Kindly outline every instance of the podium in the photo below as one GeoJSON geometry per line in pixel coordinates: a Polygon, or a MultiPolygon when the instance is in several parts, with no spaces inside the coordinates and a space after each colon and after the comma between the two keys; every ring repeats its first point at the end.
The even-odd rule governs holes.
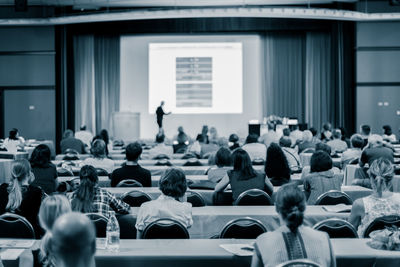
{"type": "Polygon", "coordinates": [[[114,140],[123,140],[125,144],[132,143],[130,142],[138,141],[140,137],[140,113],[136,112],[114,112],[112,115],[113,134],[114,140]]]}

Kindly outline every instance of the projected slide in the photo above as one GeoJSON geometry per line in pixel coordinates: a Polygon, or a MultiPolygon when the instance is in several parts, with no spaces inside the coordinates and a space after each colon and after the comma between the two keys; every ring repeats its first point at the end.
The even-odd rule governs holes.
{"type": "Polygon", "coordinates": [[[242,43],[151,43],[149,46],[149,113],[153,113],[163,99],[166,103],[165,110],[171,111],[178,114],[203,113],[242,113],[242,43]]]}

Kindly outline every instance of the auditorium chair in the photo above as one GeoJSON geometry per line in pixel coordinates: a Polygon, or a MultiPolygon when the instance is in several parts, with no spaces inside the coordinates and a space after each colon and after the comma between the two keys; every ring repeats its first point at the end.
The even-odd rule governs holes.
{"type": "Polygon", "coordinates": [[[293,260],[287,261],[276,266],[277,267],[289,267],[294,266],[311,267],[322,267],[322,266],[310,260],[306,259],[295,259],[297,260],[293,260]]]}
{"type": "Polygon", "coordinates": [[[139,182],[133,179],[125,179],[121,181],[117,184],[116,188],[117,187],[143,187],[143,185],[139,182]]]}
{"type": "Polygon", "coordinates": [[[35,233],[33,228],[29,221],[22,216],[16,214],[10,213],[6,213],[0,216],[0,238],[16,238],[35,239],[35,233]]]}
{"type": "Polygon", "coordinates": [[[345,193],[341,191],[334,190],[330,190],[330,191],[324,193],[320,195],[317,199],[315,203],[315,205],[335,205],[339,204],[352,205],[353,203],[352,199],[345,193]]]}
{"type": "Polygon", "coordinates": [[[58,176],[62,177],[69,176],[74,176],[74,174],[71,170],[61,167],[62,168],[57,168],[57,172],[58,176]]]}
{"type": "Polygon", "coordinates": [[[96,168],[97,175],[100,176],[107,176],[109,175],[107,171],[104,169],[100,168],[96,168]]]}
{"type": "Polygon", "coordinates": [[[98,213],[86,213],[86,216],[89,217],[94,224],[96,228],[96,237],[99,238],[105,238],[106,236],[106,232],[108,219],[103,215],[98,213]]]}
{"type": "Polygon", "coordinates": [[[143,231],[141,238],[144,239],[189,239],[190,236],[186,227],[179,222],[173,219],[158,219],[147,226],[143,231]]]}
{"type": "Polygon", "coordinates": [[[135,190],[131,191],[130,191],[123,194],[121,198],[122,200],[123,201],[128,204],[132,207],[140,207],[144,202],[151,201],[152,199],[147,193],[135,190]]]}
{"type": "Polygon", "coordinates": [[[187,202],[191,203],[192,205],[192,207],[201,207],[206,206],[204,198],[197,192],[192,191],[188,190],[186,193],[187,198],[187,202]]]}
{"type": "Polygon", "coordinates": [[[265,192],[259,189],[250,189],[240,194],[236,201],[235,200],[234,205],[241,206],[268,206],[273,205],[273,202],[269,195],[265,192]]]}
{"type": "Polygon", "coordinates": [[[379,230],[384,229],[384,228],[393,226],[400,227],[400,216],[398,215],[388,215],[386,216],[378,217],[368,225],[364,233],[364,238],[369,238],[370,233],[376,230],[379,230]]]}
{"type": "Polygon", "coordinates": [[[247,239],[256,239],[260,235],[268,231],[263,224],[259,221],[255,219],[248,217],[244,218],[239,218],[231,221],[226,224],[222,230],[220,234],[220,238],[226,238],[247,239]]]}
{"type": "Polygon", "coordinates": [[[353,225],[348,222],[345,220],[335,218],[332,218],[321,221],[313,226],[314,229],[328,233],[328,234],[330,238],[358,238],[358,235],[356,230],[353,225]]]}

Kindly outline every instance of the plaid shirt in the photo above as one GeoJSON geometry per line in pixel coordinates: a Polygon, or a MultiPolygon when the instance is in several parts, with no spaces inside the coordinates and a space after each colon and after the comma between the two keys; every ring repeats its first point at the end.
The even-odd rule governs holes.
{"type": "MultiPolygon", "coordinates": [[[[112,211],[113,209],[116,213],[125,214],[129,213],[130,209],[129,205],[118,198],[117,198],[112,194],[106,190],[99,187],[95,187],[93,202],[92,207],[92,213],[99,213],[109,218],[111,209],[112,211]]],[[[70,200],[74,199],[75,197],[75,192],[73,192],[70,196],[70,200]]]]}

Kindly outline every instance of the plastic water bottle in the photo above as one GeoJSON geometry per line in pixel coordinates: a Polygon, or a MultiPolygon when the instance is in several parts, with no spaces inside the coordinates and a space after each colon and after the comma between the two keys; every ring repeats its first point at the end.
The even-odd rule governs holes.
{"type": "Polygon", "coordinates": [[[120,243],[120,230],[118,222],[116,218],[115,213],[114,211],[111,211],[111,215],[107,224],[106,241],[106,245],[108,250],[113,252],[117,252],[119,251],[120,243]]]}

